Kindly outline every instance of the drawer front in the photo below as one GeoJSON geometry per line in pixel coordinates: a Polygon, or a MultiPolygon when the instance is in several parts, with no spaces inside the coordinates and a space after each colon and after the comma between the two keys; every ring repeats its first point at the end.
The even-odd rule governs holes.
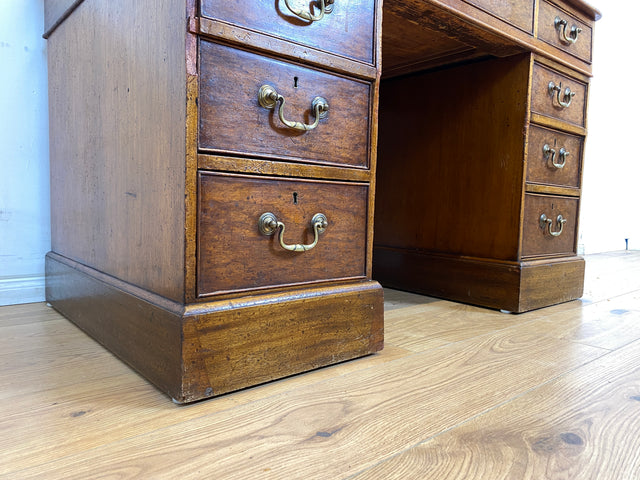
{"type": "Polygon", "coordinates": [[[561,120],[585,128],[587,85],[583,82],[565,75],[547,67],[536,63],[533,68],[532,95],[531,111],[537,113],[561,120]]]}
{"type": "Polygon", "coordinates": [[[199,199],[197,280],[199,296],[261,288],[284,286],[346,278],[365,278],[365,270],[368,184],[279,178],[202,172],[199,175],[199,199]],[[325,214],[328,224],[326,230],[319,235],[316,246],[306,251],[287,251],[279,244],[280,229],[271,236],[262,234],[259,229],[259,218],[268,211],[285,225],[283,240],[286,246],[297,244],[311,245],[315,237],[311,222],[316,213],[325,214]]]}
{"type": "Polygon", "coordinates": [[[272,158],[302,162],[367,168],[369,155],[370,83],[323,72],[203,40],[200,44],[199,143],[200,150],[232,154],[272,158]],[[281,103],[277,102],[271,109],[261,106],[258,99],[262,85],[273,87],[285,100],[282,116],[285,121],[313,125],[315,118],[312,103],[316,97],[323,97],[329,105],[328,113],[312,130],[302,131],[288,127],[279,118],[281,103]]]}
{"type": "Polygon", "coordinates": [[[533,194],[525,194],[525,205],[522,248],[523,257],[554,255],[573,255],[576,251],[575,239],[577,234],[578,214],[578,198],[533,194]],[[557,220],[560,215],[566,222],[562,223],[557,220]],[[547,220],[542,221],[543,214],[547,220]]]}
{"type": "Polygon", "coordinates": [[[325,51],[347,57],[370,64],[375,64],[374,56],[375,0],[351,0],[347,1],[337,0],[330,7],[330,13],[326,13],[322,18],[312,21],[297,16],[293,11],[303,11],[302,15],[310,13],[310,5],[314,17],[321,16],[320,3],[303,0],[278,0],[274,1],[254,0],[231,1],[227,0],[201,0],[201,15],[215,20],[219,20],[325,51]]]}
{"type": "Polygon", "coordinates": [[[543,0],[540,5],[538,24],[538,37],[546,42],[559,48],[587,62],[591,63],[592,41],[592,30],[591,26],[553,5],[543,0]]]}
{"type": "Polygon", "coordinates": [[[534,125],[531,125],[529,133],[529,142],[527,160],[527,182],[550,185],[580,188],[583,141],[582,137],[534,125]]]}
{"type": "Polygon", "coordinates": [[[534,5],[534,1],[515,1],[493,0],[465,0],[466,2],[479,7],[488,12],[529,33],[533,32],[534,5]]]}

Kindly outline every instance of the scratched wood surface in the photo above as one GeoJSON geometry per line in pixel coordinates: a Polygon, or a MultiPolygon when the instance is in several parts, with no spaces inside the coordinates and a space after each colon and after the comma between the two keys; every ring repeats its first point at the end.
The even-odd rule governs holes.
{"type": "Polygon", "coordinates": [[[584,299],[518,315],[514,315],[390,290],[386,291],[386,347],[381,353],[187,406],[178,406],[51,309],[42,303],[0,307],[0,478],[85,478],[350,479],[487,479],[605,479],[640,478],[640,369],[640,251],[588,256],[584,299]]]}

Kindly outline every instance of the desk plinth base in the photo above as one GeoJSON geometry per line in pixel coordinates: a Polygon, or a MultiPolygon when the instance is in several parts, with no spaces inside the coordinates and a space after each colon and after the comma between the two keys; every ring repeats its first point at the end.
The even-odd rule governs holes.
{"type": "Polygon", "coordinates": [[[234,299],[183,305],[153,295],[105,275],[53,253],[48,253],[46,260],[47,284],[47,300],[57,310],[178,403],[186,403],[210,397],[369,354],[381,350],[383,345],[383,293],[379,283],[371,281],[289,291],[282,293],[255,295],[234,299]]]}
{"type": "Polygon", "coordinates": [[[504,262],[463,257],[449,256],[379,247],[374,247],[373,275],[383,286],[505,311],[520,313],[580,298],[583,294],[585,262],[583,258],[577,256],[518,262],[504,262]]]}

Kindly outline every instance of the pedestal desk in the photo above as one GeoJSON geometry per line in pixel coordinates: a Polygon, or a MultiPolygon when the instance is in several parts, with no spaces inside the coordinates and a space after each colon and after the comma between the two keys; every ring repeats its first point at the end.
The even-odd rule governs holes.
{"type": "Polygon", "coordinates": [[[47,256],[47,301],[179,403],[190,402],[378,351],[383,345],[383,284],[512,311],[523,311],[580,296],[584,263],[575,253],[588,80],[591,73],[591,31],[599,13],[581,1],[412,0],[318,0],[311,3],[294,0],[229,2],[221,0],[46,0],[45,25],[49,59],[52,250],[47,256]]]}

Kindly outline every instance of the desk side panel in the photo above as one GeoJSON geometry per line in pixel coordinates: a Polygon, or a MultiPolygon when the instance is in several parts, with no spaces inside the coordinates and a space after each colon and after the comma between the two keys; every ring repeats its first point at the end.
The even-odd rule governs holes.
{"type": "Polygon", "coordinates": [[[48,39],[52,228],[52,250],[57,253],[125,281],[175,300],[184,299],[185,108],[185,2],[142,0],[136,2],[91,0],[82,2],[55,30],[48,39]]]}

